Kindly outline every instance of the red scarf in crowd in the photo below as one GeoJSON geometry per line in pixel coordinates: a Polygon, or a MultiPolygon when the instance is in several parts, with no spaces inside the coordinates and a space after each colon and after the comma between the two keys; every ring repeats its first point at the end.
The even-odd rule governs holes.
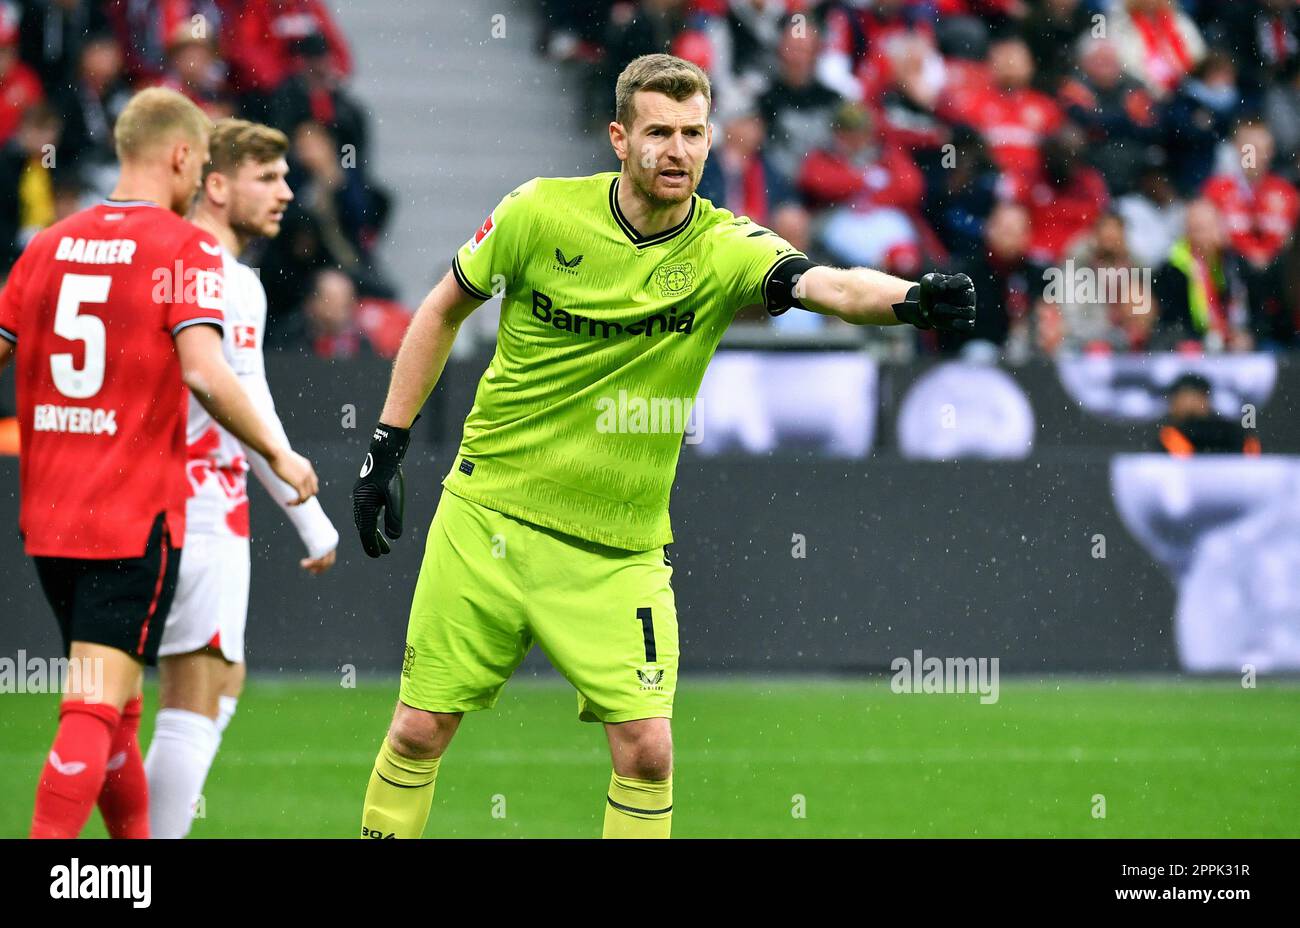
{"type": "Polygon", "coordinates": [[[1147,69],[1153,80],[1167,90],[1172,90],[1190,69],[1192,63],[1178,27],[1178,21],[1172,10],[1166,7],[1150,13],[1132,12],[1131,17],[1144,47],[1147,69]]]}

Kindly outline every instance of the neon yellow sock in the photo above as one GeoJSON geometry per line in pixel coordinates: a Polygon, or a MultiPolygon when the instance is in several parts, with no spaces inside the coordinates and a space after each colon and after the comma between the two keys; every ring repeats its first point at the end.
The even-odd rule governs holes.
{"type": "Polygon", "coordinates": [[[394,751],[385,736],[378,754],[369,782],[364,803],[361,838],[418,838],[422,836],[431,806],[440,759],[414,759],[401,756],[394,751]]]}
{"type": "Polygon", "coordinates": [[[672,778],[656,781],[627,778],[614,773],[611,778],[605,812],[603,838],[669,838],[671,831],[672,801],[672,778]]]}

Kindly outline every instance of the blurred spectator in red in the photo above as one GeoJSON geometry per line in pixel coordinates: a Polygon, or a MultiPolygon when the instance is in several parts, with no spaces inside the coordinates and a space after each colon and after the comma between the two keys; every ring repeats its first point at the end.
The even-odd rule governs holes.
{"type": "Polygon", "coordinates": [[[1182,234],[1184,226],[1185,203],[1177,197],[1177,193],[1164,168],[1157,164],[1148,162],[1139,175],[1136,189],[1118,200],[1114,208],[1124,221],[1129,249],[1138,265],[1154,268],[1164,262],[1172,245],[1182,234]]]}
{"type": "Polygon", "coordinates": [[[1156,117],[1151,96],[1143,86],[1124,74],[1115,45],[1109,40],[1086,36],[1079,44],[1078,59],[1080,76],[1065,81],[1061,86],[1059,94],[1068,118],[1086,131],[1088,144],[1088,161],[1102,172],[1112,192],[1123,195],[1133,188],[1143,161],[1137,154],[1156,141],[1156,117]]]}
{"type": "Polygon", "coordinates": [[[808,204],[830,210],[821,234],[823,244],[839,261],[856,266],[882,267],[905,277],[918,271],[921,257],[921,240],[916,227],[924,188],[923,175],[907,153],[896,147],[883,147],[870,114],[861,104],[845,103],[835,115],[832,145],[810,152],[801,169],[798,185],[808,204]]]}
{"type": "Polygon", "coordinates": [[[1171,93],[1200,60],[1205,53],[1205,44],[1194,22],[1171,0],[1122,0],[1108,16],[1109,35],[1116,41],[1126,72],[1144,84],[1159,99],[1171,93]]]}
{"type": "Polygon", "coordinates": [[[1026,16],[1022,30],[1037,66],[1036,86],[1047,94],[1055,94],[1061,83],[1070,73],[1070,60],[1063,50],[1072,48],[1080,37],[1088,33],[1092,25],[1093,13],[1079,0],[1043,0],[1026,16]]]}
{"type": "Polygon", "coordinates": [[[241,0],[112,0],[106,5],[119,43],[125,54],[125,70],[131,81],[141,86],[161,79],[168,67],[167,54],[168,45],[182,28],[188,28],[196,37],[209,38],[220,36],[227,17],[223,15],[223,8],[230,5],[231,19],[240,14],[241,0]]]}
{"type": "Polygon", "coordinates": [[[229,68],[232,88],[240,97],[242,108],[249,119],[266,119],[272,93],[302,67],[300,51],[303,41],[318,37],[326,43],[334,74],[342,79],[352,74],[352,58],[346,41],[322,0],[242,0],[227,35],[223,35],[223,48],[229,68]]]}
{"type": "Polygon", "coordinates": [[[1022,192],[1038,179],[1041,170],[1040,147],[1044,139],[1056,132],[1064,122],[1061,110],[1053,99],[1032,88],[1034,62],[1024,41],[1014,36],[993,41],[989,49],[989,62],[992,84],[987,89],[959,98],[946,96],[939,113],[951,121],[968,124],[980,131],[994,160],[1022,192]]]}
{"type": "Polygon", "coordinates": [[[1204,189],[1204,195],[1217,206],[1225,220],[1231,245],[1253,267],[1262,268],[1272,263],[1294,231],[1300,204],[1300,199],[1292,185],[1271,170],[1275,153],[1271,131],[1261,120],[1251,118],[1239,123],[1233,137],[1233,156],[1228,170],[1210,179],[1204,189]]]}
{"type": "Polygon", "coordinates": [[[758,106],[767,128],[768,138],[765,151],[778,171],[788,179],[793,179],[810,151],[829,143],[831,135],[830,124],[843,98],[816,80],[815,71],[821,37],[811,22],[805,22],[801,31],[795,24],[787,23],[778,48],[777,69],[770,87],[759,99],[758,106]]]}
{"type": "Polygon", "coordinates": [[[765,128],[762,117],[751,111],[736,113],[722,125],[721,140],[715,136],[714,149],[706,163],[698,191],[701,196],[739,216],[747,216],[759,224],[769,227],[801,251],[807,252],[809,220],[807,212],[799,203],[794,188],[775,168],[762,150],[765,128]]]}
{"type": "Polygon", "coordinates": [[[315,276],[313,288],[304,304],[302,313],[307,343],[317,357],[340,359],[349,359],[362,355],[374,354],[357,319],[358,303],[354,284],[346,274],[336,270],[324,270],[315,276]]]}
{"type": "Polygon", "coordinates": [[[1274,158],[1273,137],[1268,127],[1258,119],[1246,119],[1239,124],[1233,138],[1234,154],[1226,172],[1213,177],[1205,186],[1204,194],[1219,210],[1225,221],[1230,246],[1244,261],[1244,271],[1254,335],[1260,341],[1288,344],[1295,339],[1295,327],[1285,303],[1285,283],[1280,255],[1293,236],[1300,211],[1300,196],[1291,184],[1271,170],[1274,158]]]}
{"type": "Polygon", "coordinates": [[[361,157],[366,148],[368,130],[366,112],[347,92],[324,38],[318,35],[304,38],[300,44],[302,70],[285,81],[274,94],[271,101],[270,123],[286,133],[291,133],[294,127],[312,120],[326,127],[340,146],[350,146],[358,167],[362,164],[361,157]]]}
{"type": "Polygon", "coordinates": [[[62,125],[60,115],[49,105],[43,102],[27,108],[23,113],[18,129],[10,140],[0,147],[0,190],[12,191],[14,195],[0,199],[0,270],[6,272],[33,236],[56,220],[52,167],[62,125]]]}
{"type": "Polygon", "coordinates": [[[1253,344],[1246,329],[1247,317],[1245,290],[1237,258],[1226,249],[1226,238],[1217,209],[1209,200],[1194,200],[1186,209],[1186,235],[1175,242],[1164,264],[1154,274],[1154,290],[1159,311],[1157,336],[1160,346],[1211,351],[1249,350],[1253,344]]]}
{"type": "Polygon", "coordinates": [[[107,32],[110,26],[103,4],[97,0],[28,0],[21,4],[20,40],[21,58],[35,70],[43,84],[53,95],[74,81],[85,43],[91,38],[107,32]]]}
{"type": "Polygon", "coordinates": [[[1195,197],[1211,173],[1222,141],[1231,131],[1240,109],[1234,62],[1220,51],[1210,51],[1164,106],[1161,121],[1164,147],[1168,154],[1171,176],[1182,197],[1195,197]]]}
{"type": "Polygon", "coordinates": [[[24,111],[44,100],[45,94],[37,74],[33,69],[19,59],[18,41],[19,37],[17,8],[0,3],[0,146],[9,141],[15,132],[24,111]]]}
{"type": "Polygon", "coordinates": [[[1156,316],[1154,295],[1148,289],[1152,278],[1145,277],[1129,251],[1123,219],[1117,213],[1103,213],[1087,237],[1070,254],[1062,271],[1064,277],[1074,277],[1075,285],[1061,287],[1056,301],[1048,302],[1051,292],[1046,292],[1037,310],[1040,349],[1047,353],[1102,353],[1140,351],[1145,350],[1156,316]],[[1078,283],[1082,274],[1091,275],[1090,286],[1084,287],[1078,283]]]}
{"type": "Polygon", "coordinates": [[[412,312],[394,300],[372,297],[361,297],[358,306],[358,323],[375,353],[383,358],[390,359],[395,358],[412,317],[412,312]]]}
{"type": "Polygon", "coordinates": [[[715,106],[723,112],[750,108],[766,89],[776,68],[777,54],[789,10],[786,0],[726,0],[722,12],[704,17],[703,32],[709,44],[710,75],[715,106]]]}
{"type": "Polygon", "coordinates": [[[182,23],[167,43],[166,70],[158,84],[181,93],[201,108],[213,121],[235,115],[236,105],[226,86],[224,66],[219,58],[215,39],[204,30],[195,30],[190,23],[182,23]]]}
{"type": "Polygon", "coordinates": [[[87,184],[106,195],[115,182],[118,171],[112,130],[117,117],[128,101],[132,91],[123,76],[123,58],[117,42],[109,33],[89,37],[81,48],[75,80],[53,96],[65,121],[59,153],[65,167],[72,161],[87,184]]]}
{"type": "Polygon", "coordinates": [[[1087,234],[1110,201],[1106,183],[1101,174],[1086,163],[1086,140],[1082,130],[1070,123],[1042,145],[1042,170],[1039,179],[1029,187],[1024,200],[1030,211],[1031,223],[1030,258],[1039,263],[1057,263],[1078,238],[1087,234]]]}
{"type": "Polygon", "coordinates": [[[889,55],[896,40],[917,36],[933,45],[934,35],[928,12],[922,5],[910,0],[838,0],[829,4],[825,13],[826,40],[818,64],[818,79],[848,100],[874,105],[890,80],[889,55]]]}

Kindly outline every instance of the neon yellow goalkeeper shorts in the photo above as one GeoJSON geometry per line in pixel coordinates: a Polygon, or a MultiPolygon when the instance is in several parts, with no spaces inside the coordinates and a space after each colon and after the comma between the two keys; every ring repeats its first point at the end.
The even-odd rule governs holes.
{"type": "Polygon", "coordinates": [[[553,665],[577,690],[580,720],[612,722],[671,716],[679,656],[677,619],[669,565],[662,549],[634,553],[595,544],[524,522],[462,498],[444,489],[427,538],[424,558],[412,601],[399,699],[411,707],[440,712],[461,712],[493,707],[507,681],[536,641],[553,665]]]}

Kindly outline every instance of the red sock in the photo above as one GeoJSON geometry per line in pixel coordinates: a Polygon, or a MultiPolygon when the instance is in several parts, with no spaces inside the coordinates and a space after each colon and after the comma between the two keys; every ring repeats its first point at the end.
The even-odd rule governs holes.
{"type": "Polygon", "coordinates": [[[98,800],[98,805],[111,838],[149,838],[147,781],[137,737],[141,714],[142,699],[138,696],[126,704],[113,737],[108,759],[106,776],[98,800]]]}
{"type": "Polygon", "coordinates": [[[73,701],[61,703],[58,731],[39,780],[30,838],[76,838],[88,819],[104,781],[110,748],[120,717],[119,711],[110,705],[73,701]]]}

